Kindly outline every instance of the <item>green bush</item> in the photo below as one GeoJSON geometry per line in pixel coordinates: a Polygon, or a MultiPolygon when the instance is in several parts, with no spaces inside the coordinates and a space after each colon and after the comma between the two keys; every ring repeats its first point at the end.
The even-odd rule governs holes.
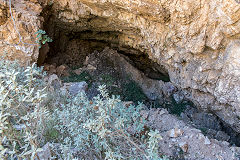
{"type": "Polygon", "coordinates": [[[143,159],[160,160],[158,149],[158,142],[161,137],[157,131],[150,131],[149,133],[144,131],[145,121],[141,116],[142,104],[126,106],[119,98],[114,96],[110,97],[104,85],[99,87],[100,94],[91,100],[88,99],[85,94],[81,93],[74,97],[67,94],[62,96],[60,93],[49,93],[48,88],[44,81],[45,75],[35,64],[26,68],[22,67],[16,62],[11,62],[0,59],[0,159],[39,160],[38,153],[42,151],[41,147],[47,142],[51,143],[56,157],[63,160],[84,159],[143,159]],[[54,99],[48,99],[54,94],[54,99]]]}
{"type": "Polygon", "coordinates": [[[46,108],[42,104],[43,100],[46,98],[47,94],[46,84],[43,82],[44,75],[41,68],[37,68],[35,64],[26,68],[21,67],[17,62],[11,62],[3,60],[0,60],[0,144],[0,159],[32,159],[37,158],[37,152],[40,152],[41,150],[40,146],[44,139],[43,135],[45,122],[49,114],[46,108]]]}
{"type": "Polygon", "coordinates": [[[96,96],[93,100],[88,100],[85,94],[81,93],[72,99],[70,97],[65,104],[55,110],[55,118],[57,122],[56,128],[58,129],[61,134],[62,140],[61,149],[58,155],[61,155],[61,159],[73,159],[80,156],[83,159],[155,159],[153,160],[160,159],[158,151],[158,142],[161,137],[157,131],[151,131],[140,136],[144,129],[145,121],[141,116],[140,112],[142,109],[142,104],[136,105],[124,106],[124,104],[119,98],[114,96],[110,97],[106,90],[106,86],[104,85],[99,87],[100,95],[96,96]]]}
{"type": "Polygon", "coordinates": [[[145,124],[145,120],[140,116],[140,112],[142,109],[142,104],[135,106],[132,105],[127,107],[124,104],[119,98],[114,96],[110,97],[106,90],[106,86],[104,85],[99,87],[100,94],[91,101],[82,93],[70,100],[63,105],[54,112],[57,122],[56,128],[58,129],[61,134],[62,139],[61,150],[59,154],[62,159],[73,159],[80,155],[81,158],[94,159],[159,159],[157,142],[160,137],[159,133],[151,131],[148,135],[146,134],[150,141],[142,136],[136,136],[143,131],[143,128],[145,124]]]}

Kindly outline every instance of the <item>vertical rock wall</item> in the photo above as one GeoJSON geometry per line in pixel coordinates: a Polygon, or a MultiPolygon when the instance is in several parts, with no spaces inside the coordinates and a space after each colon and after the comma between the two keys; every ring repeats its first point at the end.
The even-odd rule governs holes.
{"type": "Polygon", "coordinates": [[[39,51],[38,47],[36,43],[36,35],[34,34],[41,26],[43,18],[39,16],[42,10],[41,6],[38,2],[33,0],[29,1],[17,0],[0,0],[0,56],[4,55],[9,59],[16,59],[20,60],[24,64],[28,64],[37,61],[39,51]],[[11,11],[10,8],[10,1],[11,3],[11,11]],[[11,15],[12,12],[12,17],[11,15]]]}

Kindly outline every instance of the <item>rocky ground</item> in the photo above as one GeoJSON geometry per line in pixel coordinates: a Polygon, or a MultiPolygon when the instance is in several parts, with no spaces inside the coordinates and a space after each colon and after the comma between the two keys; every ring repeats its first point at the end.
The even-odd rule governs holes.
{"type": "Polygon", "coordinates": [[[181,91],[176,88],[172,83],[159,80],[150,79],[132,65],[130,60],[126,56],[122,55],[111,49],[106,48],[101,52],[95,51],[87,56],[83,64],[80,64],[76,67],[57,63],[59,61],[49,60],[50,63],[44,65],[44,69],[48,72],[49,76],[48,81],[52,88],[53,89],[58,89],[62,92],[69,92],[72,94],[76,94],[81,91],[85,91],[89,98],[91,98],[98,94],[97,87],[102,84],[106,84],[111,94],[120,95],[122,100],[125,101],[126,105],[139,101],[145,103],[146,109],[141,113],[148,121],[148,125],[159,130],[164,139],[159,142],[160,148],[160,152],[177,160],[196,160],[200,159],[207,160],[211,160],[215,159],[222,160],[236,160],[240,158],[240,149],[234,146],[239,143],[236,140],[236,136],[230,135],[225,132],[222,122],[215,116],[213,114],[199,111],[195,106],[182,95],[181,91]],[[161,88],[153,89],[155,83],[162,84],[161,88]],[[158,94],[162,96],[153,97],[158,94]]]}

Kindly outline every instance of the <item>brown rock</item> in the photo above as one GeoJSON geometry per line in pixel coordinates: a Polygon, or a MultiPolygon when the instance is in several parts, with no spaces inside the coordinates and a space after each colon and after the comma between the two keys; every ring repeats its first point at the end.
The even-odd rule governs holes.
{"type": "Polygon", "coordinates": [[[48,64],[44,64],[44,69],[45,71],[49,71],[50,69],[50,65],[48,64]]]}
{"type": "Polygon", "coordinates": [[[0,26],[4,24],[5,23],[6,23],[8,15],[6,14],[8,14],[6,5],[1,5],[0,3],[0,26]]]}
{"type": "Polygon", "coordinates": [[[62,76],[70,76],[70,73],[68,71],[68,66],[66,65],[61,65],[56,68],[57,75],[62,76]]]}
{"type": "Polygon", "coordinates": [[[79,68],[73,71],[75,74],[79,75],[85,70],[83,68],[79,68]]]}
{"type": "Polygon", "coordinates": [[[124,104],[123,105],[128,108],[129,106],[134,104],[133,101],[126,101],[122,103],[124,104]]]}
{"type": "Polygon", "coordinates": [[[183,132],[184,131],[178,128],[174,128],[175,129],[171,129],[169,132],[168,130],[168,136],[172,138],[178,138],[176,137],[182,136],[183,132]]]}
{"type": "Polygon", "coordinates": [[[12,17],[10,16],[10,12],[9,5],[8,1],[0,1],[0,28],[1,32],[0,37],[0,50],[4,51],[8,54],[8,58],[12,60],[17,59],[24,64],[29,64],[29,62],[37,62],[39,53],[39,49],[35,42],[36,38],[34,33],[40,28],[43,19],[39,16],[42,10],[40,4],[22,0],[15,1],[11,1],[12,10],[12,14],[16,24],[14,27],[12,17]],[[20,38],[23,40],[19,43],[20,38]],[[21,35],[19,37],[18,31],[21,35]]]}
{"type": "Polygon", "coordinates": [[[57,73],[56,69],[56,65],[50,65],[49,68],[49,74],[56,74],[57,73]]]}
{"type": "Polygon", "coordinates": [[[186,153],[188,152],[188,146],[187,142],[181,142],[183,143],[179,143],[179,147],[186,153]]]}

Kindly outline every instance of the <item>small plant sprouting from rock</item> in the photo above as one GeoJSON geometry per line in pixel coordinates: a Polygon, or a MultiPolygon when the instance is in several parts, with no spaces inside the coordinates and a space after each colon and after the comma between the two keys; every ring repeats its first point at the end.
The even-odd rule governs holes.
{"type": "Polygon", "coordinates": [[[35,41],[39,44],[39,48],[41,48],[42,44],[43,44],[43,45],[47,43],[45,42],[52,42],[53,41],[47,34],[46,36],[46,32],[43,30],[39,29],[35,34],[37,34],[37,38],[36,36],[37,40],[35,41]]]}

